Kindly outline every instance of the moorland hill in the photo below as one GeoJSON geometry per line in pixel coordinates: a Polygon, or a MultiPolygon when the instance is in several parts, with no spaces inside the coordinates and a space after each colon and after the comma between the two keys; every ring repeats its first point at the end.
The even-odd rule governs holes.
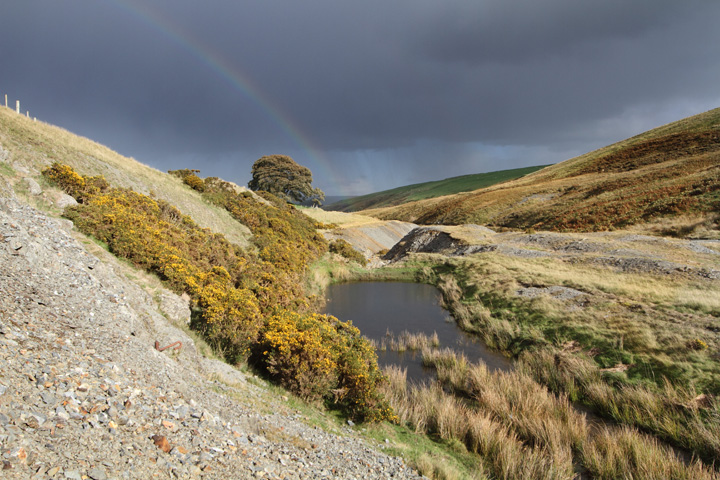
{"type": "Polygon", "coordinates": [[[400,205],[405,203],[476,190],[518,178],[544,168],[544,165],[459,176],[435,181],[426,182],[399,187],[379,192],[349,198],[324,206],[324,210],[349,212],[400,205]]]}
{"type": "Polygon", "coordinates": [[[715,109],[649,131],[575,158],[548,167],[524,177],[471,192],[418,201],[364,212],[378,218],[408,221],[424,224],[457,224],[474,223],[508,228],[565,231],[596,231],[628,227],[632,225],[645,225],[647,229],[671,234],[706,236],[709,230],[717,229],[720,209],[720,109],[715,109]]]}

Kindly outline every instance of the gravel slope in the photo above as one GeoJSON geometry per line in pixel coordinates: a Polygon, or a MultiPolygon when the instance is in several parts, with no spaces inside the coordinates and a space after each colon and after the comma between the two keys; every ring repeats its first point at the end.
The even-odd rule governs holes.
{"type": "Polygon", "coordinates": [[[400,460],[381,453],[382,446],[370,446],[348,426],[336,435],[308,425],[286,402],[248,381],[248,377],[226,365],[198,356],[191,339],[159,313],[154,302],[144,291],[89,253],[69,234],[69,222],[52,219],[14,199],[0,196],[0,470],[0,477],[11,479],[92,479],[203,478],[420,478],[400,460]],[[156,340],[162,346],[181,340],[181,351],[170,349],[161,352],[153,348],[156,340]]]}

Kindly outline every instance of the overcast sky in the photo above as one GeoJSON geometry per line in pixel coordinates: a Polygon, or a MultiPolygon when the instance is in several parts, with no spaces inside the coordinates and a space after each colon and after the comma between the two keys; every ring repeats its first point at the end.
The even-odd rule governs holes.
{"type": "Polygon", "coordinates": [[[313,171],[316,185],[329,194],[361,194],[413,183],[467,174],[558,162],[680,118],[720,106],[720,1],[714,0],[396,0],[367,0],[348,2],[332,0],[3,0],[0,9],[0,95],[8,94],[11,107],[17,98],[30,115],[90,138],[160,170],[197,167],[203,176],[217,176],[246,185],[253,162],[265,154],[287,154],[313,171]]]}

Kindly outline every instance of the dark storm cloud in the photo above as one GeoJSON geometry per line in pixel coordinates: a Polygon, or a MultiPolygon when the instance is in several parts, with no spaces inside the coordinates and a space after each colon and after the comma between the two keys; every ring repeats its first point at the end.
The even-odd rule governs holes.
{"type": "Polygon", "coordinates": [[[556,162],[666,122],[719,106],[720,65],[719,2],[707,0],[675,1],[486,0],[333,2],[322,0],[299,2],[264,1],[114,0],[10,0],[3,5],[0,20],[0,92],[21,99],[34,116],[94,139],[160,169],[192,167],[242,183],[247,182],[251,163],[262,154],[287,153],[311,168],[321,188],[332,193],[367,191],[461,174],[556,162]]]}

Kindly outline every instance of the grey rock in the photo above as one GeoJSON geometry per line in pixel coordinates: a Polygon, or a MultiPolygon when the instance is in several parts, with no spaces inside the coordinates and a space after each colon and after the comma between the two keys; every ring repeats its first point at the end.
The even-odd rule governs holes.
{"type": "Polygon", "coordinates": [[[64,209],[69,206],[77,205],[78,202],[71,196],[64,193],[60,194],[55,202],[56,206],[61,209],[64,209]]]}
{"type": "Polygon", "coordinates": [[[52,405],[56,403],[57,403],[57,398],[51,393],[47,391],[45,391],[40,394],[42,400],[45,404],[52,405]]]}
{"type": "Polygon", "coordinates": [[[10,153],[8,150],[4,149],[2,145],[0,143],[0,162],[6,162],[8,161],[10,157],[10,153]]]}
{"type": "Polygon", "coordinates": [[[103,469],[98,467],[94,467],[87,472],[87,474],[91,479],[96,480],[107,480],[108,477],[103,469]]]}
{"type": "Polygon", "coordinates": [[[25,177],[23,180],[28,188],[30,194],[37,196],[42,194],[42,189],[38,183],[33,179],[29,177],[25,177]]]}
{"type": "Polygon", "coordinates": [[[160,296],[160,309],[171,321],[185,324],[190,322],[191,313],[189,303],[189,298],[185,297],[181,297],[171,292],[163,292],[160,296]]]}

